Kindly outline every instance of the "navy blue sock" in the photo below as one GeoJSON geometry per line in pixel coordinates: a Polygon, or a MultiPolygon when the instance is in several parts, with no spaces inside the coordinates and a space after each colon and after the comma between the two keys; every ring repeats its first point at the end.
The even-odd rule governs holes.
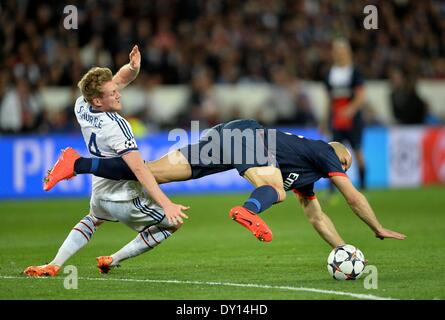
{"type": "Polygon", "coordinates": [[[81,157],[76,160],[74,166],[74,170],[76,174],[92,173],[91,170],[92,158],[85,158],[81,157]]]}
{"type": "Polygon", "coordinates": [[[74,170],[77,174],[81,174],[90,173],[95,175],[101,177],[113,180],[137,180],[134,174],[122,158],[118,157],[114,158],[109,158],[105,159],[101,158],[82,158],[77,159],[74,166],[74,170]]]}
{"type": "Polygon", "coordinates": [[[243,207],[257,214],[258,214],[266,210],[279,200],[279,195],[276,189],[269,185],[265,185],[255,189],[250,196],[250,198],[244,203],[243,207]]]}

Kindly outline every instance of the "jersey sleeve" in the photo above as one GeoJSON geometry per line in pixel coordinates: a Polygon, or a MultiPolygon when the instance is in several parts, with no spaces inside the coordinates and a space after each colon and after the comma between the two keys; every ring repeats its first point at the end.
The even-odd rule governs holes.
{"type": "Polygon", "coordinates": [[[131,127],[128,122],[128,121],[123,118],[111,113],[107,113],[107,115],[111,120],[110,125],[109,132],[107,132],[108,142],[109,146],[119,155],[123,155],[131,151],[138,150],[137,144],[132,131],[131,127]]]}
{"type": "Polygon", "coordinates": [[[332,87],[329,80],[330,72],[330,71],[326,73],[323,77],[322,81],[324,85],[326,90],[330,93],[332,91],[332,87]]]}
{"type": "Polygon", "coordinates": [[[356,68],[354,68],[353,76],[352,81],[352,86],[355,90],[355,88],[359,88],[363,86],[364,84],[364,78],[360,71],[356,68]]]}
{"type": "Polygon", "coordinates": [[[297,195],[305,198],[309,200],[313,200],[316,199],[315,193],[314,190],[314,183],[313,183],[300,187],[291,189],[297,195]]]}
{"type": "Polygon", "coordinates": [[[319,152],[316,159],[317,165],[325,178],[336,176],[343,176],[348,177],[342,167],[341,163],[332,147],[328,146],[326,149],[319,152]]]}

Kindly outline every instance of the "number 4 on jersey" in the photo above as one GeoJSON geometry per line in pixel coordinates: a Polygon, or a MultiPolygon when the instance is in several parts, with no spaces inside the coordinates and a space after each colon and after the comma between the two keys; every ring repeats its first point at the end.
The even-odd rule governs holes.
{"type": "Polygon", "coordinates": [[[88,144],[88,148],[90,153],[98,157],[103,157],[101,154],[99,149],[97,145],[96,138],[96,134],[93,132],[91,135],[90,140],[88,144]]]}

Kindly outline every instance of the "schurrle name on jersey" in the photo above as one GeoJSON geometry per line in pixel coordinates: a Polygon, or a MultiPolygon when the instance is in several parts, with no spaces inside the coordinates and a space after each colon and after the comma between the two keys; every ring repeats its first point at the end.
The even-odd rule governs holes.
{"type": "Polygon", "coordinates": [[[84,110],[84,107],[82,105],[79,109],[78,113],[81,113],[80,118],[85,120],[88,122],[93,126],[100,129],[102,128],[102,124],[103,120],[99,120],[99,118],[90,114],[91,113],[86,112],[86,111],[82,113],[83,110],[84,110]]]}

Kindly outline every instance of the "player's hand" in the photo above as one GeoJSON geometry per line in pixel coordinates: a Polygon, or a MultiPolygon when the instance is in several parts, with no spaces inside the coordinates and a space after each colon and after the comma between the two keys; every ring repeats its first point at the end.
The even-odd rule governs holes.
{"type": "Polygon", "coordinates": [[[386,229],[382,229],[375,232],[376,237],[382,240],[385,238],[391,238],[399,240],[404,240],[406,237],[406,235],[393,231],[386,229]]]}
{"type": "Polygon", "coordinates": [[[137,45],[135,45],[129,55],[130,63],[131,68],[134,70],[139,70],[141,63],[141,55],[140,53],[137,45]]]}
{"type": "Polygon", "coordinates": [[[174,225],[181,224],[183,223],[183,219],[188,219],[188,216],[182,211],[187,211],[190,207],[177,204],[173,203],[171,203],[163,208],[166,216],[169,222],[170,223],[174,225]]]}

